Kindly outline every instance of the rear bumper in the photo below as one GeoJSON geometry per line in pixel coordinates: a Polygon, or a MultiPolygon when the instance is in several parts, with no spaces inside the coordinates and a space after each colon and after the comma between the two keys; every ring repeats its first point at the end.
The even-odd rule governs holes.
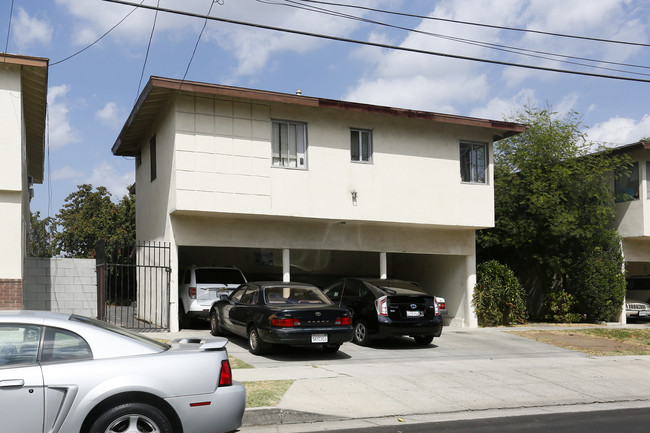
{"type": "Polygon", "coordinates": [[[436,316],[435,320],[417,322],[401,321],[395,321],[381,316],[378,326],[377,332],[371,332],[371,337],[378,338],[382,338],[390,336],[399,336],[406,335],[410,336],[423,335],[431,335],[435,337],[440,337],[442,332],[443,325],[441,316],[436,316]]]}
{"type": "Polygon", "coordinates": [[[350,326],[339,326],[335,327],[322,327],[306,328],[294,327],[282,328],[258,329],[261,338],[264,343],[294,345],[304,345],[325,344],[323,343],[312,343],[312,335],[324,334],[327,335],[327,344],[340,344],[351,341],[353,337],[353,328],[350,326]]]}

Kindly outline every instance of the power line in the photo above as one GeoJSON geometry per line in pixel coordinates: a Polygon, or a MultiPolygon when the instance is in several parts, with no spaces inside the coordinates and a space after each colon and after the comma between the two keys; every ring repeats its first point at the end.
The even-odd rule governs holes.
{"type": "MultiPolygon", "coordinates": [[[[138,9],[136,5],[131,11],[101,36],[96,40],[82,49],[67,57],[61,60],[52,63],[48,66],[54,66],[64,62],[80,54],[95,45],[116,28],[131,15],[134,11],[138,9]]],[[[140,4],[144,3],[145,0],[142,0],[140,4]]]]}
{"type": "Polygon", "coordinates": [[[4,52],[7,53],[8,49],[12,20],[14,3],[14,0],[11,1],[11,2],[9,18],[6,41],[5,48],[4,52]]]}
{"type": "Polygon", "coordinates": [[[258,2],[273,5],[290,7],[343,18],[407,31],[457,42],[505,52],[553,61],[559,61],[564,63],[598,69],[637,75],[650,76],[650,74],[628,71],[600,66],[586,64],[562,59],[571,59],[585,61],[595,63],[599,63],[645,69],[650,69],[650,66],[637,65],[566,55],[528,49],[450,36],[436,33],[399,26],[343,13],[319,7],[302,5],[299,1],[287,0],[280,2],[269,0],[257,0],[258,2]]]}
{"type": "Polygon", "coordinates": [[[539,34],[558,37],[569,38],[609,43],[646,47],[650,47],[650,44],[628,41],[624,41],[574,35],[550,32],[531,29],[525,29],[513,27],[501,26],[465,21],[437,17],[425,16],[413,14],[391,11],[356,5],[345,4],[333,2],[328,2],[320,0],[296,0],[302,2],[315,3],[341,7],[353,8],[388,14],[415,18],[427,20],[432,20],[455,23],[459,24],[504,30],[539,34]]]}
{"type": "Polygon", "coordinates": [[[183,11],[140,4],[140,5],[122,0],[102,0],[109,2],[120,4],[129,5],[152,10],[196,18],[207,19],[237,25],[281,32],[330,40],[393,50],[436,56],[505,66],[509,66],[527,69],[561,73],[567,74],[628,81],[650,83],[650,79],[608,75],[539,66],[538,66],[486,59],[425,50],[391,45],[315,33],[246,22],[223,18],[213,17],[183,11]]]}
{"type": "MultiPolygon", "coordinates": [[[[143,78],[149,54],[156,25],[158,13],[158,10],[155,11],[154,19],[150,36],[142,69],[140,79],[136,96],[136,101],[138,99],[143,78]]],[[[157,1],[157,6],[159,6],[160,0],[157,1]]]]}

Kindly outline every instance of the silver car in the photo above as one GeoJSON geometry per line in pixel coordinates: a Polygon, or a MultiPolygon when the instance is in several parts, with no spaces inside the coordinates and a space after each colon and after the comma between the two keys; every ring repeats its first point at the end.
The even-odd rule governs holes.
{"type": "Polygon", "coordinates": [[[219,338],[203,342],[198,340],[180,340],[168,345],[88,317],[40,311],[0,312],[0,430],[9,432],[98,433],[125,432],[195,433],[232,431],[240,427],[245,407],[245,388],[233,379],[226,348],[227,339],[219,338]]]}
{"type": "Polygon", "coordinates": [[[650,319],[650,304],[639,300],[627,298],[626,301],[626,315],[627,319],[650,319]]]}

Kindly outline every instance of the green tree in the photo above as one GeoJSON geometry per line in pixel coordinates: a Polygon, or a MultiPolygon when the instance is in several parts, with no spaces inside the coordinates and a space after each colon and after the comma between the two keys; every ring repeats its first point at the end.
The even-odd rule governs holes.
{"type": "Polygon", "coordinates": [[[30,213],[30,231],[28,253],[30,257],[53,257],[55,254],[54,238],[56,231],[56,221],[51,217],[47,217],[41,220],[40,217],[40,212],[30,213]]]}
{"type": "Polygon", "coordinates": [[[91,184],[78,185],[78,190],[68,195],[62,208],[57,216],[57,222],[61,230],[55,235],[56,251],[68,257],[88,258],[92,256],[95,244],[100,239],[114,243],[133,243],[135,239],[135,198],[131,195],[123,197],[118,204],[113,203],[110,192],[103,186],[97,187],[94,192],[91,184]]]}
{"type": "MultiPolygon", "coordinates": [[[[584,274],[577,273],[572,276],[573,285],[569,286],[570,271],[578,269],[587,251],[593,251],[603,239],[608,238],[615,215],[613,192],[609,185],[614,173],[623,173],[630,164],[629,158],[601,149],[595,152],[592,143],[587,142],[580,118],[575,111],[560,116],[549,107],[542,109],[527,106],[513,115],[509,120],[530,125],[525,133],[495,142],[495,228],[479,231],[477,238],[480,260],[495,259],[507,264],[515,271],[530,293],[549,292],[579,287],[590,290],[589,281],[578,281],[584,274]]],[[[535,305],[529,304],[533,314],[538,315],[541,296],[534,296],[535,305]]],[[[617,296],[612,302],[622,304],[622,298],[617,296]]]]}
{"type": "Polygon", "coordinates": [[[526,292],[516,277],[513,271],[506,266],[494,260],[479,264],[477,268],[477,280],[472,301],[476,308],[477,319],[480,326],[487,326],[508,325],[525,323],[528,318],[526,307],[526,292]]]}

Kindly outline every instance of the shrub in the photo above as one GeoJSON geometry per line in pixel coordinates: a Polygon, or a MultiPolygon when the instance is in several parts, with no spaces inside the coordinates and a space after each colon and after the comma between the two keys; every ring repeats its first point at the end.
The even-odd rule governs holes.
{"type": "Polygon", "coordinates": [[[584,315],[574,312],[575,301],[572,295],[559,289],[558,291],[547,293],[544,300],[544,304],[546,312],[544,317],[546,321],[558,323],[567,323],[580,322],[584,315]]]}
{"type": "Polygon", "coordinates": [[[526,292],[511,269],[494,260],[479,264],[477,268],[477,280],[472,301],[475,307],[479,325],[484,326],[511,325],[526,322],[528,318],[526,307],[526,292]]]}

